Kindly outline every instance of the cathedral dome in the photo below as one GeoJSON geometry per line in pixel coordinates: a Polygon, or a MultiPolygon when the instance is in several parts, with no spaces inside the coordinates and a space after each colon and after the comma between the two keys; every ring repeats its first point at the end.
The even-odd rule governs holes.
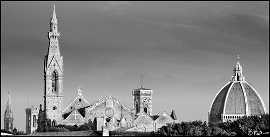
{"type": "Polygon", "coordinates": [[[258,115],[265,114],[266,112],[265,106],[261,98],[256,90],[249,84],[245,81],[245,79],[242,74],[242,67],[239,62],[239,58],[238,56],[237,62],[234,68],[234,76],[232,76],[231,81],[224,85],[221,89],[217,94],[214,99],[211,106],[209,116],[209,122],[223,122],[231,120],[235,120],[243,116],[258,115]]]}

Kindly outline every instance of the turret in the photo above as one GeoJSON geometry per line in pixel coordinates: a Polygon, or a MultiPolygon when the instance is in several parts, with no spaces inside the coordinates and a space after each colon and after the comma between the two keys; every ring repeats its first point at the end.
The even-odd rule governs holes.
{"type": "Polygon", "coordinates": [[[242,66],[240,64],[239,59],[239,55],[237,55],[237,61],[233,70],[234,72],[233,77],[232,75],[231,81],[245,81],[245,78],[242,74],[242,66]]]}
{"type": "Polygon", "coordinates": [[[8,131],[12,131],[13,129],[13,122],[14,118],[13,117],[13,113],[11,109],[11,101],[9,91],[8,94],[8,99],[5,112],[4,119],[4,129],[8,131]]]}

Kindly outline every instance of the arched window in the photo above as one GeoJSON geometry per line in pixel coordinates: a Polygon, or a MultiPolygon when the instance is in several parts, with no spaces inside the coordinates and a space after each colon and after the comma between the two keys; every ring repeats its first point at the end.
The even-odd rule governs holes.
{"type": "Polygon", "coordinates": [[[53,120],[52,125],[53,127],[56,126],[56,122],[57,121],[53,120]]]}
{"type": "Polygon", "coordinates": [[[147,113],[147,108],[144,108],[144,112],[147,113]]]}
{"type": "Polygon", "coordinates": [[[28,118],[28,127],[31,127],[31,115],[29,115],[28,118]]]}
{"type": "Polygon", "coordinates": [[[52,93],[56,93],[57,91],[57,78],[58,80],[57,72],[55,71],[53,71],[52,76],[52,93]]]}
{"type": "Polygon", "coordinates": [[[33,115],[33,127],[37,126],[36,125],[36,115],[33,115]]]}

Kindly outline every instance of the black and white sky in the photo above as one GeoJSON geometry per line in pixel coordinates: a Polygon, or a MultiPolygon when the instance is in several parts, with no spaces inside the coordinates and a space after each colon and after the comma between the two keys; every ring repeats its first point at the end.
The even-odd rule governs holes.
{"type": "Polygon", "coordinates": [[[14,114],[14,126],[19,130],[25,130],[25,111],[28,97],[28,107],[37,107],[43,103],[44,85],[43,63],[48,47],[49,41],[47,37],[52,10],[52,5],[55,4],[59,30],[61,34],[59,40],[61,53],[64,65],[64,108],[76,98],[78,86],[82,88],[85,99],[90,103],[111,95],[132,108],[132,90],[141,87],[140,77],[143,73],[143,86],[154,90],[153,99],[153,114],[165,111],[170,113],[173,108],[177,112],[178,121],[202,120],[206,122],[209,109],[213,99],[222,86],[228,82],[233,74],[233,69],[238,54],[240,58],[240,62],[243,67],[243,73],[247,82],[255,88],[262,98],[269,113],[269,2],[176,2],[108,2],[1,2],[1,129],[3,129],[3,118],[9,92],[10,92],[14,114]]]}

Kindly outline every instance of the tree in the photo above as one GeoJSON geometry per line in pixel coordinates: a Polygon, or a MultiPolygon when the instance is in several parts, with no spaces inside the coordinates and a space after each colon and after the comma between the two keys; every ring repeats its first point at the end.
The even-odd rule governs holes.
{"type": "Polygon", "coordinates": [[[14,128],[12,133],[13,135],[17,135],[17,131],[18,132],[16,128],[14,128]]]}
{"type": "Polygon", "coordinates": [[[51,123],[50,119],[46,118],[46,114],[40,110],[39,114],[38,115],[38,123],[37,121],[38,127],[36,131],[39,132],[49,132],[49,128],[51,127],[51,123]]]}
{"type": "Polygon", "coordinates": [[[85,124],[79,126],[79,131],[86,131],[90,129],[88,124],[87,123],[83,123],[85,124]]]}

